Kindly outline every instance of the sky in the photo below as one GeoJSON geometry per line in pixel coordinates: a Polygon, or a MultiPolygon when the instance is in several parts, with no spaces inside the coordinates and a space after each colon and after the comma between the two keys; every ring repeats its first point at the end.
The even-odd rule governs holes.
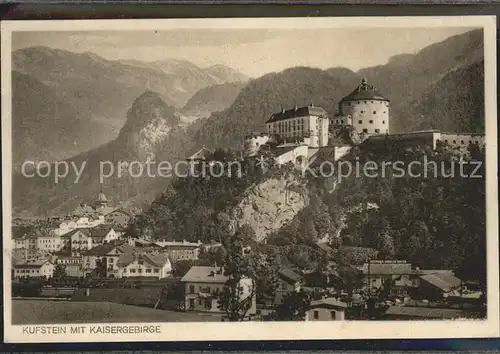
{"type": "Polygon", "coordinates": [[[404,53],[413,54],[427,46],[444,40],[449,37],[472,30],[472,28],[453,28],[447,27],[421,28],[361,28],[281,29],[185,29],[153,31],[93,31],[13,32],[12,37],[12,50],[33,46],[44,46],[76,52],[84,52],[89,51],[110,60],[127,59],[150,61],[169,59],[180,59],[187,60],[201,67],[205,67],[216,64],[225,64],[251,77],[257,77],[270,72],[280,71],[293,66],[308,66],[324,69],[340,66],[356,71],[362,68],[385,64],[392,56],[404,53]]]}

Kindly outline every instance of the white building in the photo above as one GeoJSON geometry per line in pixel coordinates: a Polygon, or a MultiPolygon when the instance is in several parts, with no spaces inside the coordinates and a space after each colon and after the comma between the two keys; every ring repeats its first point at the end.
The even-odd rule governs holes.
{"type": "Polygon", "coordinates": [[[306,314],[305,321],[340,321],[345,320],[345,309],[347,308],[347,304],[340,301],[334,298],[328,298],[319,300],[315,301],[312,301],[310,306],[306,314]]]}
{"type": "Polygon", "coordinates": [[[53,252],[60,251],[63,246],[63,241],[61,237],[62,236],[56,235],[54,233],[50,233],[45,235],[40,235],[37,239],[37,248],[42,251],[53,252]]]}
{"type": "MultiPolygon", "coordinates": [[[[270,119],[266,121],[267,133],[273,137],[277,137],[285,142],[292,142],[303,143],[311,147],[322,147],[328,145],[328,130],[329,120],[327,116],[327,112],[321,107],[315,107],[312,103],[308,106],[286,110],[273,114],[270,119]]],[[[252,139],[262,139],[262,135],[252,139]]],[[[246,144],[251,145],[249,140],[246,144]]]]}
{"type": "MultiPolygon", "coordinates": [[[[185,290],[185,309],[189,311],[214,312],[224,312],[220,307],[218,301],[220,292],[223,290],[226,283],[229,279],[220,268],[208,266],[193,266],[185,275],[181,280],[184,284],[185,290]]],[[[239,296],[242,301],[249,301],[249,310],[247,315],[252,315],[256,313],[256,299],[253,279],[248,278],[244,278],[240,280],[240,292],[239,296]]]]}
{"type": "Polygon", "coordinates": [[[278,283],[275,294],[274,303],[276,306],[282,303],[284,297],[290,293],[300,291],[302,284],[302,277],[298,274],[288,269],[283,269],[278,272],[278,283]]]}
{"type": "MultiPolygon", "coordinates": [[[[172,266],[168,256],[164,253],[151,253],[135,252],[133,253],[124,253],[118,258],[115,266],[113,263],[113,268],[117,270],[114,273],[115,277],[121,278],[132,277],[152,277],[160,279],[169,277],[172,271],[172,266]]],[[[112,266],[109,263],[108,269],[112,266]]]]}
{"type": "Polygon", "coordinates": [[[352,92],[341,100],[339,104],[339,116],[348,118],[358,133],[373,134],[382,134],[389,133],[389,100],[382,96],[373,85],[369,85],[366,78],[363,78],[361,84],[352,92]]]}
{"type": "Polygon", "coordinates": [[[52,278],[54,273],[55,265],[49,261],[44,259],[45,260],[37,260],[20,263],[13,265],[14,275],[14,279],[24,278],[29,277],[39,277],[52,278]]]}

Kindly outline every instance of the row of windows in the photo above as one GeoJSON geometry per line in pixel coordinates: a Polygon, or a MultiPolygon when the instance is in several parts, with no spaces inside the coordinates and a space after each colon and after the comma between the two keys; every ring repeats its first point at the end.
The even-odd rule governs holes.
{"type": "MultiPolygon", "coordinates": [[[[380,101],[376,101],[383,105],[389,106],[389,103],[388,102],[380,101]]],[[[348,105],[351,106],[352,106],[352,102],[348,102],[348,105]]],[[[356,101],[356,104],[358,104],[362,102],[362,101],[360,101],[356,101]]],[[[376,103],[374,101],[370,101],[371,105],[372,104],[376,103]]],[[[367,102],[368,104],[368,101],[363,101],[366,105],[367,102]]]]}
{"type": "MultiPolygon", "coordinates": [[[[358,124],[363,124],[363,121],[362,120],[358,120],[358,124]]],[[[373,124],[374,121],[373,120],[369,120],[369,123],[372,124],[373,124]]],[[[385,119],[384,121],[383,119],[382,124],[386,124],[385,119]]]]}
{"type": "MultiPolygon", "coordinates": [[[[128,272],[132,273],[143,273],[143,269],[141,268],[140,268],[136,270],[135,268],[132,268],[128,270],[130,271],[128,272]]],[[[156,269],[146,268],[145,273],[159,273],[159,269],[156,269]]],[[[124,273],[126,273],[127,271],[127,269],[124,269],[124,273]]]]}
{"type": "MultiPolygon", "coordinates": [[[[464,140],[460,140],[460,144],[464,145],[465,143],[465,141],[464,140]]],[[[456,140],[452,140],[452,143],[455,144],[458,142],[456,140]]],[[[447,143],[448,143],[448,139],[445,139],[444,142],[447,143]]]]}
{"type": "MultiPolygon", "coordinates": [[[[374,129],[374,133],[377,134],[381,133],[380,132],[380,129],[374,129]]],[[[363,131],[362,129],[363,133],[368,133],[368,129],[363,129],[363,131]]],[[[387,130],[386,131],[387,133],[387,130]]]]}
{"type": "MultiPolygon", "coordinates": [[[[361,109],[360,114],[364,114],[365,112],[366,111],[362,110],[361,109]]],[[[375,111],[372,112],[374,115],[377,114],[377,111],[373,110],[375,111]]],[[[386,114],[386,111],[383,111],[383,114],[386,114]]]]}
{"type": "MultiPolygon", "coordinates": [[[[330,315],[332,320],[335,320],[336,318],[336,312],[334,311],[330,311],[330,315]]],[[[314,311],[313,315],[315,320],[319,319],[319,311],[314,311]]]]}
{"type": "MultiPolygon", "coordinates": [[[[298,120],[288,121],[278,122],[276,126],[274,126],[275,130],[279,133],[289,132],[297,130],[303,130],[304,128],[304,120],[300,119],[302,120],[298,120]]],[[[273,129],[273,126],[271,126],[270,130],[272,133],[273,129]]]]}
{"type": "Polygon", "coordinates": [[[40,273],[40,270],[30,269],[32,270],[28,269],[20,269],[22,270],[17,270],[18,273],[24,273],[22,274],[27,273],[25,274],[34,273],[32,274],[36,273],[40,273]]]}

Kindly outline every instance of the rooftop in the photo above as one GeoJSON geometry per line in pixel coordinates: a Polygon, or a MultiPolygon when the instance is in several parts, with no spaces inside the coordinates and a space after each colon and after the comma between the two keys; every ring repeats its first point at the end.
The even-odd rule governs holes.
{"type": "Polygon", "coordinates": [[[374,261],[370,264],[366,263],[363,266],[363,274],[380,275],[393,275],[412,274],[414,273],[410,263],[399,261],[379,263],[374,261]]]}
{"type": "Polygon", "coordinates": [[[327,113],[323,108],[314,106],[312,103],[308,106],[302,107],[296,107],[292,109],[284,110],[284,108],[281,112],[273,114],[270,118],[266,123],[270,123],[285,120],[299,117],[310,116],[317,116],[319,117],[328,115],[327,113]]]}
{"type": "Polygon", "coordinates": [[[411,317],[418,317],[424,319],[455,319],[476,317],[472,312],[467,311],[455,309],[441,308],[419,307],[399,306],[393,306],[388,308],[384,315],[406,316],[411,317]]]}
{"type": "Polygon", "coordinates": [[[420,278],[442,290],[447,292],[461,285],[461,280],[450,273],[433,273],[431,274],[424,275],[420,277],[420,278]]]}
{"type": "Polygon", "coordinates": [[[347,304],[335,298],[327,298],[319,300],[313,301],[312,301],[310,305],[310,308],[326,307],[347,308],[347,304]]]}
{"type": "Polygon", "coordinates": [[[302,279],[302,276],[294,272],[290,269],[283,269],[279,271],[279,277],[284,280],[292,284],[294,284],[302,279]]]}
{"type": "Polygon", "coordinates": [[[193,266],[184,276],[181,281],[184,282],[194,282],[211,283],[224,284],[229,278],[228,276],[224,275],[224,273],[220,267],[204,266],[193,266]]]}
{"type": "Polygon", "coordinates": [[[120,256],[116,264],[119,266],[125,267],[135,261],[144,261],[150,264],[155,266],[160,267],[164,266],[169,260],[167,255],[163,254],[143,253],[131,253],[127,252],[120,256]]]}
{"type": "Polygon", "coordinates": [[[382,96],[379,92],[373,85],[369,85],[366,78],[363,78],[360,85],[353,91],[348,95],[342,98],[341,102],[359,100],[371,100],[386,101],[390,101],[382,96]]]}

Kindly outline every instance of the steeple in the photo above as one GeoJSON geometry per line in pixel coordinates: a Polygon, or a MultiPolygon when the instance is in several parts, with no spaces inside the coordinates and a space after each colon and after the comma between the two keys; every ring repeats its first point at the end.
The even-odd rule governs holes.
{"type": "Polygon", "coordinates": [[[107,207],[108,205],[108,201],[106,196],[102,190],[102,188],[99,194],[98,193],[97,199],[95,203],[96,207],[101,207],[99,208],[107,207]]]}

